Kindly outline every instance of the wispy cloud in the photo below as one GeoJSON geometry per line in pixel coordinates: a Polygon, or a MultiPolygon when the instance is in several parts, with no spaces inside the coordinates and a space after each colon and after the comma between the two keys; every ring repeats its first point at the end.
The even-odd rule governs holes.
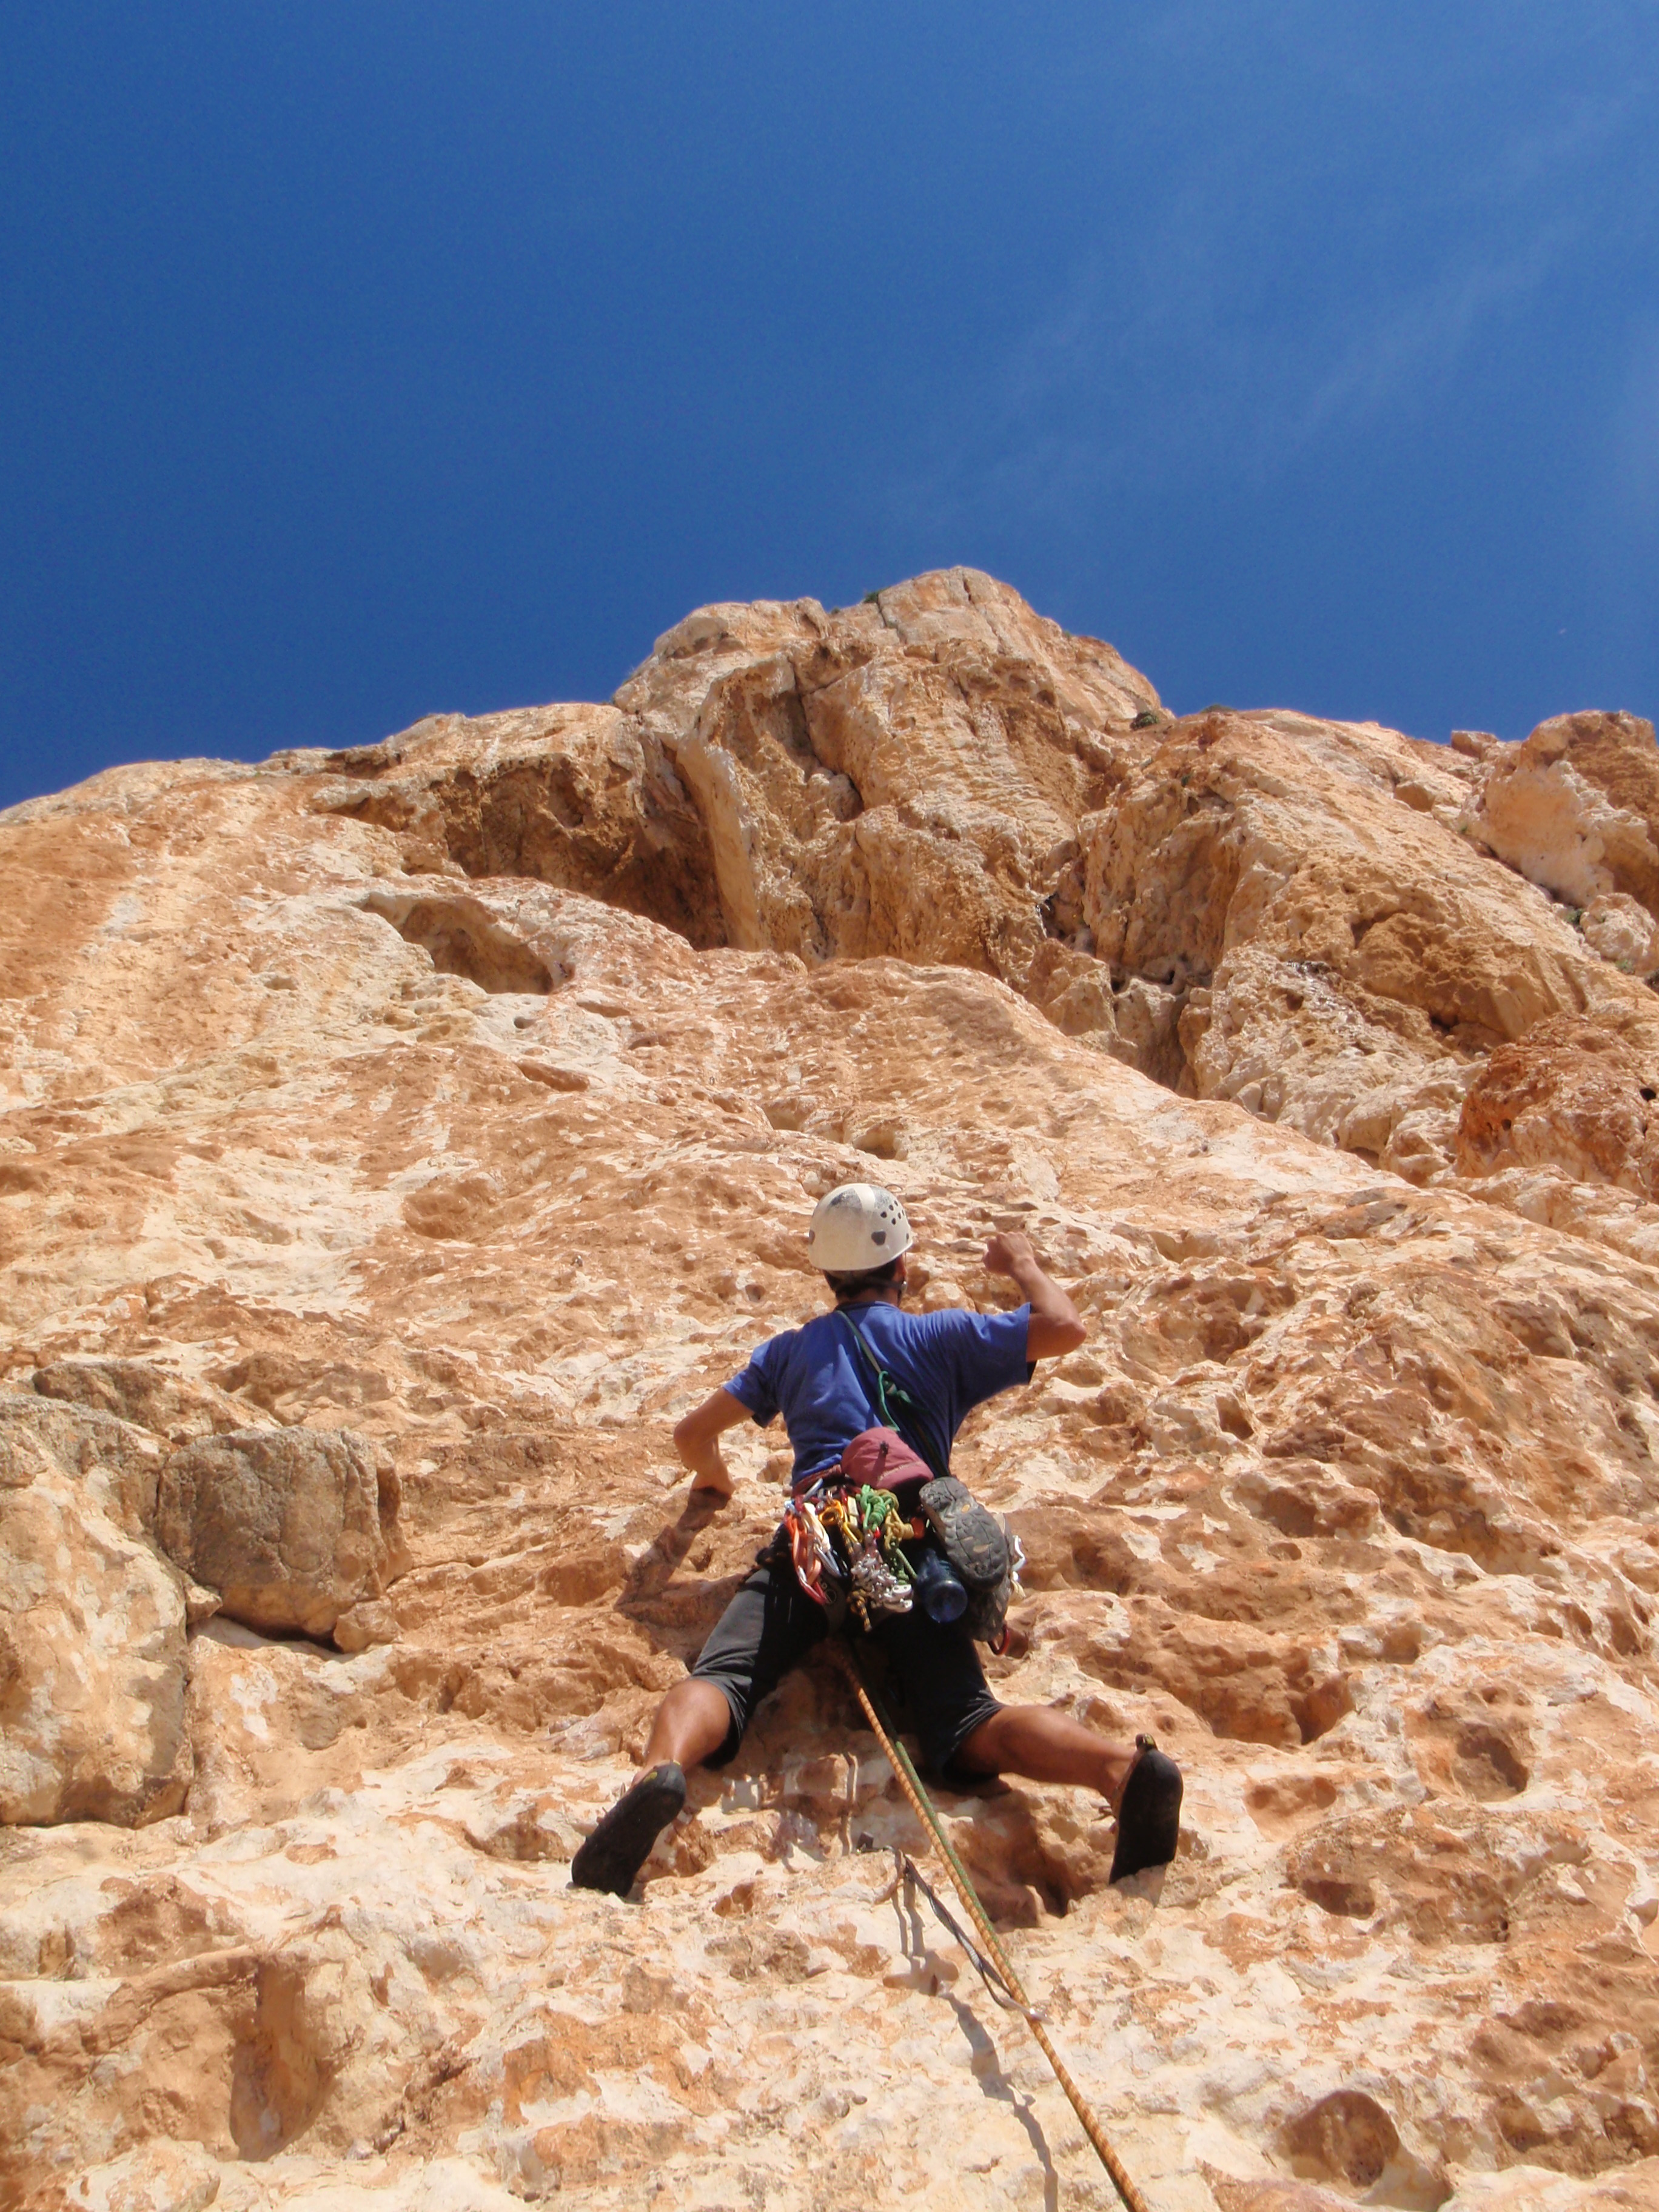
{"type": "Polygon", "coordinates": [[[1402,295],[1309,305],[1304,319],[1263,325],[1219,313],[1200,281],[1169,283],[1131,307],[1099,259],[1074,270],[1047,314],[936,423],[925,466],[905,485],[905,500],[945,517],[1015,507],[1033,518],[1079,519],[1110,495],[1158,489],[1177,497],[1196,476],[1224,472],[1261,483],[1311,446],[1428,399],[1491,325],[1523,307],[1571,255],[1579,227],[1560,220],[1504,256],[1445,269],[1402,295]]]}
{"type": "Polygon", "coordinates": [[[1289,365],[1281,363],[1277,381],[1287,402],[1270,433],[1276,453],[1287,455],[1328,431],[1374,418],[1418,398],[1455,368],[1486,326],[1528,301],[1566,260],[1581,230],[1577,221],[1557,221],[1502,259],[1449,269],[1415,291],[1344,316],[1338,356],[1322,379],[1297,404],[1289,365]]]}
{"type": "Polygon", "coordinates": [[[934,409],[919,460],[895,488],[906,520],[948,527],[1012,520],[1066,530],[1109,520],[1114,501],[1184,497],[1203,482],[1257,489],[1322,444],[1334,444],[1392,418],[1406,425],[1433,408],[1474,353],[1506,329],[1518,329],[1547,290],[1622,225],[1656,233],[1655,162],[1638,157],[1648,88],[1632,84],[1613,97],[1568,99],[1517,129],[1430,133],[1429,147],[1401,149],[1378,123],[1375,164],[1328,134],[1316,144],[1245,142],[1241,132],[1180,144],[1162,200],[1152,197],[1127,240],[1114,234],[1073,262],[1033,325],[934,409]],[[1333,252],[1323,202],[1340,203],[1356,246],[1347,265],[1333,252]]]}

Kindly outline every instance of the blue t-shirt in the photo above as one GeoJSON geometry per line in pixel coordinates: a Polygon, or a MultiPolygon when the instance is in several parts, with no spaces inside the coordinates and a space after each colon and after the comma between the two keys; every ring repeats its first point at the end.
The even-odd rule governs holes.
{"type": "MultiPolygon", "coordinates": [[[[857,1328],[880,1364],[908,1392],[921,1413],[901,1409],[901,1426],[921,1431],[937,1465],[946,1468],[954,1434],[973,1407],[1002,1390],[1027,1382],[1035,1369],[1025,1356],[1030,1307],[986,1316],[955,1309],[916,1316],[881,1300],[852,1309],[857,1328]]],[[[831,1311],[761,1345],[744,1370],[725,1387],[763,1428],[781,1412],[795,1455],[793,1480],[796,1486],[836,1462],[844,1447],[859,1433],[883,1423],[872,1370],[842,1314],[831,1311]]]]}

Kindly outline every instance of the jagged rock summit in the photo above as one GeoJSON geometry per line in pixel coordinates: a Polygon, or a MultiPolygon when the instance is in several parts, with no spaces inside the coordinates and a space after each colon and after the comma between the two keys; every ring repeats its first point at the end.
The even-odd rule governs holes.
{"type": "Polygon", "coordinates": [[[1516,746],[1459,732],[1449,748],[1280,711],[1175,717],[1109,646],[1066,635],[989,577],[952,569],[830,613],[811,602],[702,609],[667,635],[609,704],[432,718],[376,747],[122,769],[0,817],[0,2204],[131,2212],[470,2212],[559,2194],[592,2206],[1106,2205],[1109,2188],[1020,2022],[991,2006],[956,1944],[893,1893],[891,1845],[919,1849],[909,1812],[831,1668],[794,1677],[659,1845],[632,1903],[571,1891],[567,1864],[780,1509],[781,1436],[739,1437],[737,1502],[713,1522],[684,1518],[668,1430],[763,1337],[817,1308],[803,1228],[822,1190],[860,1174],[898,1188],[917,1225],[924,1305],[994,1304],[978,1254],[993,1225],[1027,1227],[1090,1319],[1089,1345],[969,1423],[957,1464],[1023,1536],[1030,1591],[997,1682],[1173,1749],[1188,1776],[1182,1850],[1169,1873],[1109,1889],[1111,1825],[1075,1794],[1024,1784],[940,1802],[1059,2042],[1158,2212],[1332,2212],[1343,2204],[1554,2212],[1659,2203],[1659,1707],[1653,1653],[1659,1434],[1659,761],[1650,726],[1619,713],[1565,715],[1516,746]]]}

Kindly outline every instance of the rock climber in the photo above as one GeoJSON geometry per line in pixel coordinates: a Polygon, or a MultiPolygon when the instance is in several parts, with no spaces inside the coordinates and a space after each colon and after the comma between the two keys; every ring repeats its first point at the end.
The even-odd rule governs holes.
{"type": "MultiPolygon", "coordinates": [[[[1062,1357],[1083,1344],[1086,1329],[1070,1297],[1046,1274],[1025,1235],[994,1235],[983,1255],[988,1271],[1014,1281],[1025,1302],[1010,1313],[903,1311],[911,1227],[897,1199],[878,1186],[851,1183],[827,1194],[813,1213],[807,1252],[833,1294],[832,1310],[761,1345],[741,1373],[679,1420],[673,1443],[694,1477],[693,1503],[718,1510],[733,1494],[719,1438],[746,1418],[764,1428],[781,1413],[793,1451],[793,1491],[798,1497],[884,1416],[869,1378],[876,1364],[901,1387],[929,1466],[945,1471],[955,1432],[973,1407],[1030,1380],[1037,1359],[1062,1357]]],[[[1002,1773],[1097,1790],[1118,1820],[1112,1880],[1170,1861],[1176,1848],[1182,1784],[1176,1764],[1144,1740],[1135,1747],[1109,1741],[1052,1707],[1003,1705],[991,1693],[975,1648],[962,1620],[939,1621],[919,1606],[877,1618],[871,1627],[919,1737],[927,1765],[958,1786],[1002,1773]]],[[[830,1630],[830,1616],[799,1579],[785,1529],[780,1529],[730,1603],[687,1677],[669,1691],[658,1709],[635,1780],[574,1855],[571,1881],[578,1887],[625,1896],[661,1832],[684,1807],[687,1770],[731,1760],[759,1703],[830,1630]]]]}

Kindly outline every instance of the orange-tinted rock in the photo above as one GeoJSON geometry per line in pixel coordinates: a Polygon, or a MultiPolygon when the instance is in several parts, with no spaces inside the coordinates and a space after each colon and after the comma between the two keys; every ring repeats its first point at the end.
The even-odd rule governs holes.
{"type": "Polygon", "coordinates": [[[1502,749],[1492,761],[1474,816],[1478,833],[1496,854],[1556,896],[1583,908],[1605,894],[1625,892],[1659,920],[1659,757],[1652,723],[1628,714],[1587,712],[1561,715],[1542,724],[1521,744],[1502,749]]]}
{"type": "Polygon", "coordinates": [[[390,1638],[373,1632],[380,1599],[406,1558],[397,1523],[398,1490],[390,1469],[377,1469],[374,1449],[347,1429],[328,1433],[307,1429],[246,1429],[200,1440],[172,1454],[160,1476],[155,1527],[157,1544],[185,1574],[218,1594],[225,1616],[261,1630],[330,1636],[343,1615],[350,1622],[347,1650],[390,1638]]]}
{"type": "Polygon", "coordinates": [[[0,1823],[45,1824],[98,1820],[131,1825],[163,1818],[182,1808],[193,1768],[185,1718],[185,1605],[179,1583],[132,1523],[131,1497],[120,1470],[100,1463],[99,1433],[28,1397],[0,1397],[0,1823]]]}
{"type": "Polygon", "coordinates": [[[1177,1044],[1176,1087],[1223,1098],[1366,1156],[1419,1183],[1449,1172],[1462,1097],[1486,1052],[1549,1016],[1602,1004],[1627,1021],[1650,1020],[1649,999],[1594,955],[1562,912],[1471,843],[1464,830],[1474,772],[1460,759],[1370,726],[1334,726],[1286,714],[1243,715],[1214,711],[1172,727],[1079,833],[1085,857],[1083,903],[1092,951],[1109,965],[1119,991],[1162,992],[1177,1044]]]}
{"type": "Polygon", "coordinates": [[[1462,1173],[1477,1176],[1516,1167],[1550,1166],[1582,1182],[1612,1184],[1651,1201],[1659,1193],[1659,1051],[1636,1049],[1610,1030],[1570,1018],[1541,1023],[1522,1042],[1499,1047],[1486,1060],[1463,1102],[1457,1133],[1457,1164],[1462,1173]]]}
{"type": "Polygon", "coordinates": [[[890,1768],[827,1662],[781,1685],[730,1767],[702,1775],[628,1903],[572,1891],[567,1866],[778,1516],[781,1436],[733,1431],[734,1504],[685,1513],[671,1429],[766,1336],[819,1309],[803,1229],[824,1188],[877,1173],[906,1200],[924,1309],[1006,1303],[981,1257],[996,1224],[1026,1227],[1085,1312],[1089,1342],[972,1419],[957,1466],[1027,1544],[1031,1577],[994,1689],[1170,1748],[1188,1777],[1182,1850],[1166,1877],[1109,1891],[1112,1826],[1092,1796],[1021,1783],[939,1797],[1058,2042],[1155,2206],[1257,2212],[1331,2200],[1586,2212],[1652,2185],[1659,1547],[1659,1212],[1572,1119],[1538,1104],[1536,1154],[1457,1177],[1458,1120],[1505,1053],[1642,1066],[1653,994],[1469,832],[1488,757],[1282,714],[1170,720],[1109,648],[1064,636],[988,579],[954,570],[836,614],[810,605],[705,610],[671,632],[611,705],[429,723],[363,754],[121,769],[0,819],[2,1498],[27,1516],[0,1571],[15,1664],[0,1692],[9,1819],[0,1840],[0,2197],[33,2208],[216,2201],[238,2212],[489,2212],[558,2190],[592,2205],[925,2203],[947,2212],[1103,2199],[1103,2179],[1017,2018],[993,2008],[957,1944],[894,1891],[891,1850],[925,1850],[890,1768]],[[268,1486],[216,1534],[205,1480],[228,1453],[329,1460],[338,1431],[364,1439],[337,1482],[268,1486]],[[224,1589],[286,1589],[255,1628],[167,1563],[157,1531],[224,1589]],[[406,1572],[381,1521],[381,1467],[397,1471],[406,1572]]]}

